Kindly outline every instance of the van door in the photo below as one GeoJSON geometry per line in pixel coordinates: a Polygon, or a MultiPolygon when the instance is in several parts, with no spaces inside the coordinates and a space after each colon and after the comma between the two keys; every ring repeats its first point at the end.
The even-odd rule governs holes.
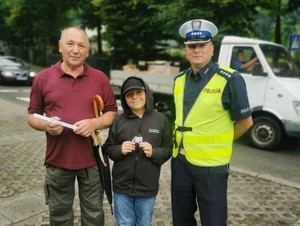
{"type": "Polygon", "coordinates": [[[254,46],[248,46],[234,46],[232,49],[232,57],[230,65],[231,68],[235,69],[240,72],[246,82],[249,101],[250,103],[250,107],[253,109],[258,107],[262,107],[264,105],[266,88],[268,84],[267,69],[263,65],[260,58],[260,52],[257,53],[253,47],[254,46]],[[245,66],[247,67],[242,67],[245,66]]]}

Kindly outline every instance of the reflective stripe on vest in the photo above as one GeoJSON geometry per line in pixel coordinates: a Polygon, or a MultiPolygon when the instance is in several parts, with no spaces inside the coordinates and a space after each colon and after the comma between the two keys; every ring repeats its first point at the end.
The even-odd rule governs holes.
{"type": "Polygon", "coordinates": [[[182,140],[187,160],[194,165],[203,166],[214,166],[228,164],[230,160],[232,152],[232,147],[234,132],[234,125],[231,119],[229,112],[223,109],[222,102],[222,94],[227,83],[227,80],[223,77],[217,74],[215,74],[201,92],[188,114],[184,123],[183,122],[183,110],[184,88],[186,75],[182,75],[175,80],[174,91],[174,98],[176,109],[176,115],[174,135],[175,144],[173,150],[173,157],[178,156],[178,147],[181,141],[182,140]]]}

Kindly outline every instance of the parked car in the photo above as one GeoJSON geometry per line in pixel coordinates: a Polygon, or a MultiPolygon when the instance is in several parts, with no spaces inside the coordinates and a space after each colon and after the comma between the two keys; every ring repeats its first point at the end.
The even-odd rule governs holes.
{"type": "Polygon", "coordinates": [[[29,84],[31,85],[33,81],[36,74],[36,72],[32,71],[30,66],[21,59],[17,57],[13,56],[0,56],[0,84],[13,83],[24,83],[29,84]]]}

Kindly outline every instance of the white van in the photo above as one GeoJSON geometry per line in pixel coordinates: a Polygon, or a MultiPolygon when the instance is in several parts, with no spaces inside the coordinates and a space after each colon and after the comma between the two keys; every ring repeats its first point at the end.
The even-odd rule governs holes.
{"type": "Polygon", "coordinates": [[[274,43],[260,40],[231,36],[225,36],[222,41],[220,48],[218,62],[221,65],[232,67],[232,63],[238,51],[243,50],[246,62],[256,57],[258,58],[251,71],[241,73],[245,80],[247,85],[247,89],[254,123],[247,134],[253,146],[262,149],[273,149],[278,146],[285,136],[294,137],[300,137],[300,72],[294,63],[292,58],[285,47],[274,43]]]}
{"type": "MultiPolygon", "coordinates": [[[[285,47],[274,43],[261,40],[231,36],[225,36],[221,43],[219,52],[215,49],[215,55],[219,54],[217,62],[221,65],[229,67],[233,67],[232,63],[237,53],[241,50],[244,51],[245,61],[249,61],[255,57],[259,58],[253,66],[251,71],[241,72],[246,82],[248,93],[254,124],[247,133],[250,141],[253,146],[260,149],[275,149],[281,142],[285,136],[294,137],[300,137],[300,72],[297,68],[290,55],[285,47]]],[[[149,85],[152,90],[154,95],[158,95],[157,102],[162,103],[168,102],[171,98],[173,90],[174,74],[166,75],[162,73],[155,73],[148,71],[132,71],[112,70],[110,74],[111,78],[111,84],[120,87],[124,80],[129,76],[136,75],[144,79],[149,85]]]]}

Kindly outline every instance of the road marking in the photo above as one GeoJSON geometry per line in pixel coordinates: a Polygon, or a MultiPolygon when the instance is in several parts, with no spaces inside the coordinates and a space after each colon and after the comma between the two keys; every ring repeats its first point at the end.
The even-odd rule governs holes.
{"type": "Polygon", "coordinates": [[[27,102],[31,101],[30,100],[30,98],[28,97],[16,97],[16,99],[27,102]]]}
{"type": "Polygon", "coordinates": [[[22,90],[14,89],[0,89],[0,93],[15,93],[19,92],[28,93],[32,90],[30,89],[20,89],[22,90]]]}
{"type": "Polygon", "coordinates": [[[3,89],[5,90],[0,90],[1,93],[14,93],[19,92],[19,90],[7,89],[3,89]]]}

